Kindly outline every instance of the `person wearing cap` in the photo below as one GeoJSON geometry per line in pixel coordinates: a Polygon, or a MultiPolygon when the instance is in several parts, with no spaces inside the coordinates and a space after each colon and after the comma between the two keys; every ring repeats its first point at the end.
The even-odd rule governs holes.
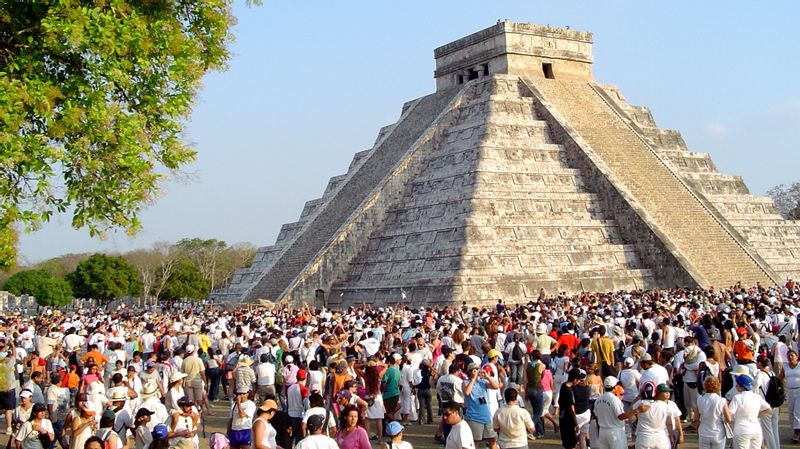
{"type": "Polygon", "coordinates": [[[157,423],[166,423],[170,416],[169,412],[159,398],[159,390],[154,382],[148,382],[143,387],[140,397],[141,401],[134,411],[138,413],[138,410],[146,409],[154,413],[153,415],[147,424],[149,430],[152,431],[157,423]]]}
{"type": "Polygon", "coordinates": [[[304,385],[306,377],[306,371],[301,369],[297,371],[296,378],[297,381],[288,387],[287,392],[287,411],[290,417],[292,424],[294,438],[296,444],[303,436],[301,429],[302,425],[302,419],[305,409],[304,399],[309,395],[304,385]]]}
{"type": "Polygon", "coordinates": [[[518,405],[518,391],[513,388],[507,388],[504,393],[505,406],[501,407],[494,415],[492,419],[493,428],[497,434],[497,440],[500,449],[515,449],[528,447],[527,438],[527,434],[535,431],[535,425],[528,411],[518,405]]]}
{"type": "Polygon", "coordinates": [[[121,449],[128,444],[123,442],[121,437],[113,429],[115,419],[115,415],[114,411],[110,409],[105,409],[101,415],[99,426],[94,435],[98,437],[104,442],[104,448],[111,449],[121,449]]]}
{"type": "Polygon", "coordinates": [[[392,421],[387,426],[386,431],[389,438],[389,442],[385,443],[382,449],[413,449],[413,446],[408,442],[402,440],[404,427],[399,421],[392,421]]]}
{"type": "Polygon", "coordinates": [[[328,426],[325,432],[326,435],[331,436],[335,434],[336,424],[336,419],[332,411],[326,409],[324,400],[320,393],[316,392],[309,395],[308,399],[309,407],[303,414],[303,415],[300,427],[300,435],[302,437],[308,434],[307,429],[307,423],[309,418],[314,415],[328,416],[328,426]]]}
{"type": "Polygon", "coordinates": [[[134,449],[146,449],[152,441],[152,431],[148,426],[148,424],[152,418],[153,412],[146,408],[140,408],[136,413],[133,425],[134,449]]]}
{"type": "Polygon", "coordinates": [[[655,361],[651,354],[645,352],[639,360],[639,366],[641,370],[641,376],[639,385],[641,386],[649,382],[655,385],[659,385],[663,383],[667,383],[669,380],[669,373],[664,367],[655,361]]]}
{"type": "Polygon", "coordinates": [[[242,388],[236,391],[236,397],[231,407],[230,414],[228,421],[228,438],[231,445],[231,449],[247,449],[251,444],[251,439],[252,421],[257,408],[256,404],[248,399],[248,394],[250,390],[246,388],[242,388]]]}
{"type": "Polygon", "coordinates": [[[735,377],[736,388],[737,392],[728,405],[730,411],[733,416],[733,449],[760,449],[763,441],[763,433],[758,419],[767,415],[773,410],[763,397],[753,391],[754,381],[749,375],[740,374],[735,377]]]}
{"type": "Polygon", "coordinates": [[[17,449],[47,449],[43,444],[43,439],[50,442],[54,441],[55,435],[51,421],[46,416],[47,409],[45,405],[41,403],[33,404],[30,418],[24,422],[16,433],[15,440],[17,449]]]}
{"type": "Polygon", "coordinates": [[[325,418],[320,415],[313,415],[308,419],[307,427],[309,435],[299,441],[296,445],[296,449],[341,449],[335,440],[323,434],[323,430],[325,418]]]}
{"type": "Polygon", "coordinates": [[[496,448],[496,434],[492,425],[492,418],[488,401],[488,394],[496,394],[495,390],[499,389],[499,385],[495,380],[490,377],[486,371],[482,370],[479,364],[471,363],[467,369],[469,379],[464,386],[465,405],[466,409],[464,417],[471,430],[476,442],[481,441],[486,441],[490,449],[496,448]]]}
{"type": "Polygon", "coordinates": [[[676,445],[684,442],[684,434],[681,420],[682,412],[674,401],[670,400],[673,390],[671,386],[667,384],[659,384],[656,389],[656,398],[657,402],[662,402],[667,404],[669,408],[669,412],[671,417],[673,430],[667,435],[673,448],[676,445]]]}
{"type": "Polygon", "coordinates": [[[269,421],[274,416],[278,409],[278,405],[276,401],[272,399],[266,399],[257,410],[257,417],[253,422],[252,428],[253,440],[253,449],[277,449],[277,432],[269,421]]]}
{"type": "Polygon", "coordinates": [[[651,382],[647,382],[642,388],[642,399],[633,404],[633,409],[637,411],[637,424],[635,445],[636,449],[668,449],[672,448],[670,437],[674,431],[674,421],[670,405],[663,401],[657,400],[658,390],[663,389],[670,390],[666,383],[655,386],[651,382]]]}
{"type": "Polygon", "coordinates": [[[188,396],[184,396],[178,400],[178,404],[179,410],[172,411],[169,423],[169,431],[175,435],[170,438],[170,446],[188,449],[199,447],[199,440],[197,437],[197,432],[201,418],[192,399],[188,396]]]}
{"type": "Polygon", "coordinates": [[[179,371],[174,371],[171,375],[169,381],[169,387],[166,394],[164,403],[170,414],[177,410],[181,410],[178,405],[178,400],[186,395],[184,387],[184,383],[186,376],[186,374],[179,371]]]}
{"type": "Polygon", "coordinates": [[[625,412],[623,403],[614,392],[615,388],[619,385],[619,380],[613,376],[608,376],[603,380],[604,392],[594,403],[593,421],[589,426],[593,426],[597,433],[591,439],[592,447],[602,449],[627,449],[627,439],[625,431],[625,421],[644,410],[644,407],[625,412]]]}
{"type": "Polygon", "coordinates": [[[698,449],[724,449],[726,441],[726,433],[724,425],[732,421],[732,416],[728,408],[727,402],[724,398],[720,396],[721,385],[717,376],[707,376],[703,383],[703,389],[704,393],[698,397],[693,416],[693,426],[698,430],[698,449]]]}
{"type": "Polygon", "coordinates": [[[204,394],[206,382],[205,371],[205,366],[203,362],[197,355],[197,347],[192,344],[188,344],[185,349],[186,351],[186,356],[183,360],[181,366],[181,372],[186,374],[185,386],[186,394],[191,398],[194,403],[203,408],[206,412],[210,412],[210,408],[204,398],[204,394]]]}
{"type": "Polygon", "coordinates": [[[551,361],[551,355],[552,351],[555,351],[558,345],[557,340],[547,334],[547,324],[543,322],[538,324],[536,331],[536,337],[534,341],[535,350],[538,350],[541,355],[542,364],[549,365],[551,361]]]}
{"type": "Polygon", "coordinates": [[[11,423],[12,423],[13,432],[16,433],[23,423],[30,419],[34,403],[32,399],[32,392],[27,389],[23,389],[20,394],[20,404],[13,410],[11,423]]]}

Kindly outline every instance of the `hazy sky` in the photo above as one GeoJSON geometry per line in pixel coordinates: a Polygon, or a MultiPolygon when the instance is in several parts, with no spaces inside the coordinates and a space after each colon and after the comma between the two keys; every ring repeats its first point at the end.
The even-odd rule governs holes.
{"type": "Polygon", "coordinates": [[[499,19],[563,26],[594,32],[595,79],[619,86],[631,104],[650,106],[660,127],[680,130],[691,151],[709,152],[720,172],[742,175],[753,193],[762,194],[775,185],[800,179],[795,168],[800,124],[799,49],[800,2],[676,2],[608,1],[599,2],[537,1],[425,1],[275,2],[264,0],[264,6],[250,8],[237,3],[233,55],[227,71],[208,75],[186,134],[199,153],[190,179],[165,185],[161,199],[142,214],[143,230],[135,239],[120,233],[102,241],[90,238],[87,231],[71,230],[69,216],[56,217],[40,231],[21,237],[21,261],[35,262],[69,252],[122,251],[186,237],[218,238],[229,243],[248,241],[260,246],[273,244],[282,223],[297,221],[305,201],[320,197],[330,177],[345,173],[354,152],[371,148],[380,127],[397,121],[403,103],[435,91],[433,48],[494,24],[499,19]]]}

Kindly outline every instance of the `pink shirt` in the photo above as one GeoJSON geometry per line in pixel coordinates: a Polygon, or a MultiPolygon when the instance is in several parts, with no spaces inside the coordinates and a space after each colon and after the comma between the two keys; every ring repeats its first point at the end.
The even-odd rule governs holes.
{"type": "Polygon", "coordinates": [[[355,449],[372,449],[366,430],[360,426],[346,435],[342,436],[342,431],[338,432],[335,438],[340,448],[355,449]]]}
{"type": "Polygon", "coordinates": [[[549,369],[545,369],[542,375],[541,382],[542,387],[542,391],[545,392],[552,391],[553,383],[553,375],[549,369]]]}

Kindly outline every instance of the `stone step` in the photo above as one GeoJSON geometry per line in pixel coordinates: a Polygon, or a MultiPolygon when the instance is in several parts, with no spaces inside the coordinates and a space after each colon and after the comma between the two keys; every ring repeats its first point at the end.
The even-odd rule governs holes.
{"type": "MultiPolygon", "coordinates": [[[[708,282],[715,285],[727,285],[741,278],[766,280],[768,276],[736,242],[667,167],[652,150],[645,145],[622,120],[587,83],[555,80],[542,80],[535,84],[545,97],[587,143],[596,156],[602,160],[622,185],[648,212],[655,226],[670,237],[695,270],[699,271],[708,282]]],[[[727,181],[736,182],[734,177],[714,176],[713,182],[727,181]]],[[[712,177],[703,175],[694,177],[700,182],[712,182],[712,177]]]]}

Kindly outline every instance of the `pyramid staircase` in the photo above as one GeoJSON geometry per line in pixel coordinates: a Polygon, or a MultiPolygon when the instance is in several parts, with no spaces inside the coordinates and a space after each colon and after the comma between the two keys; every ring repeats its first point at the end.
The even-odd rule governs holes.
{"type": "Polygon", "coordinates": [[[637,211],[699,285],[729,286],[741,281],[748,285],[779,280],[778,276],[732,227],[722,215],[680,177],[616,111],[594,84],[586,81],[554,80],[537,80],[534,87],[551,106],[551,111],[563,124],[571,128],[580,140],[579,144],[613,181],[618,190],[637,211]]]}

